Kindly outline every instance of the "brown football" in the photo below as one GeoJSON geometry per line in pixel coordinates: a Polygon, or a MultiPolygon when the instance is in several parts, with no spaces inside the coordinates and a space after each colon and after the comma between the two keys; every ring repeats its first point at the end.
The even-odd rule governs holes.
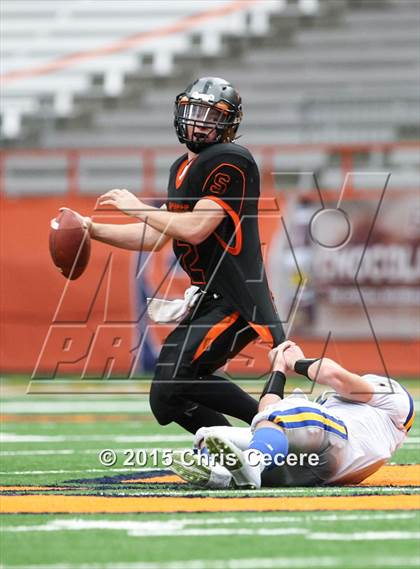
{"type": "Polygon", "coordinates": [[[67,279],[74,280],[80,277],[84,271],[88,263],[90,255],[90,236],[88,231],[84,227],[82,217],[70,210],[65,208],[59,214],[56,218],[52,220],[50,226],[49,247],[51,256],[54,263],[60,271],[67,279]]]}

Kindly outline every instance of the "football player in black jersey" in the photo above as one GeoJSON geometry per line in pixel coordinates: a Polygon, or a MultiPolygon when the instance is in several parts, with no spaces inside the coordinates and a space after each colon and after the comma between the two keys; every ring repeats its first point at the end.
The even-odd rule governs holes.
{"type": "Polygon", "coordinates": [[[140,220],[140,224],[116,225],[89,223],[91,236],[95,239],[124,249],[158,251],[171,238],[176,257],[194,284],[204,291],[195,307],[167,337],[160,353],[150,393],[151,408],[158,422],[163,425],[175,422],[194,434],[201,426],[229,425],[224,413],[250,423],[257,410],[257,401],[233,383],[214,373],[259,335],[273,347],[284,341],[283,330],[272,300],[263,264],[258,227],[259,172],[253,157],[247,149],[233,142],[242,116],[241,98],[233,86],[222,78],[205,77],[197,80],[175,98],[174,124],[179,141],[185,145],[187,151],[174,162],[170,170],[167,201],[161,209],[147,205],[127,190],[113,189],[99,198],[100,205],[111,205],[140,220]]]}

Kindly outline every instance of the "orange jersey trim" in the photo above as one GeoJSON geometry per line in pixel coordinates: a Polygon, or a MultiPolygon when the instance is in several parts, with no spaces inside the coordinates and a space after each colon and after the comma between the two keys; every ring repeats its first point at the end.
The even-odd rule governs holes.
{"type": "Polygon", "coordinates": [[[256,324],[249,322],[249,324],[258,334],[262,339],[265,342],[270,343],[268,344],[274,345],[274,339],[270,330],[267,326],[256,324]]]}
{"type": "Polygon", "coordinates": [[[212,326],[198,347],[195,353],[192,361],[197,360],[211,345],[216,339],[232,325],[238,320],[239,316],[239,312],[235,312],[230,315],[226,317],[219,322],[212,326]]]}
{"type": "Polygon", "coordinates": [[[224,248],[229,253],[235,256],[241,252],[243,243],[241,222],[238,214],[225,202],[221,199],[215,196],[205,196],[201,199],[208,199],[213,201],[223,208],[232,220],[234,224],[235,230],[235,246],[230,246],[214,231],[214,235],[219,242],[224,248]]]}
{"type": "Polygon", "coordinates": [[[178,168],[175,181],[175,185],[176,189],[179,189],[183,182],[188,169],[194,160],[194,159],[190,161],[189,162],[187,157],[180,165],[178,168]]]}

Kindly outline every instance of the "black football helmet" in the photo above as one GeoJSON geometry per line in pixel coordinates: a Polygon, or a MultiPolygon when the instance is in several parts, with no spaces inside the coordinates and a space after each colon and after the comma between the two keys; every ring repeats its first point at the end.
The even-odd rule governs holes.
{"type": "Polygon", "coordinates": [[[231,142],[235,139],[235,135],[242,117],[242,111],[241,98],[235,88],[226,80],[216,77],[203,77],[196,80],[176,97],[174,112],[174,125],[179,141],[185,144],[193,153],[198,153],[212,144],[222,142],[231,142]]]}

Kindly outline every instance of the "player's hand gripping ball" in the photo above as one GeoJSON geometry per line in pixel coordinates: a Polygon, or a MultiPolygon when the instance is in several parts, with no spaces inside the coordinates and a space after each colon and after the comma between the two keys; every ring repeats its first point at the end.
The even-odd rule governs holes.
{"type": "Polygon", "coordinates": [[[61,208],[58,216],[51,220],[50,226],[49,247],[51,256],[54,263],[59,270],[67,279],[74,280],[80,277],[86,268],[90,257],[90,231],[91,220],[67,208],[61,208]]]}

